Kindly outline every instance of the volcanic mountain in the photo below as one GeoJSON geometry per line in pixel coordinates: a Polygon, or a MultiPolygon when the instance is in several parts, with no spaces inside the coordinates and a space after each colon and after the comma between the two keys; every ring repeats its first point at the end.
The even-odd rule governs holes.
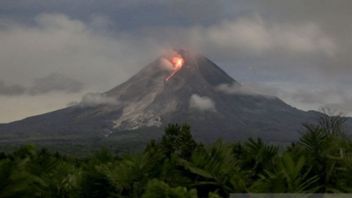
{"type": "Polygon", "coordinates": [[[187,123],[191,125],[193,136],[198,140],[205,142],[212,142],[219,138],[227,140],[240,140],[252,137],[258,137],[271,142],[288,142],[297,140],[302,123],[315,121],[320,114],[312,111],[306,112],[290,106],[276,97],[241,91],[241,84],[228,75],[219,67],[207,58],[201,55],[195,55],[183,50],[178,50],[174,54],[161,56],[145,67],[138,73],[122,84],[98,96],[93,96],[104,102],[84,102],[59,110],[7,124],[0,125],[0,142],[27,142],[64,143],[103,142],[110,141],[116,144],[124,144],[131,142],[138,144],[161,135],[164,128],[168,123],[187,123]],[[225,90],[231,87],[232,91],[225,90]]]}

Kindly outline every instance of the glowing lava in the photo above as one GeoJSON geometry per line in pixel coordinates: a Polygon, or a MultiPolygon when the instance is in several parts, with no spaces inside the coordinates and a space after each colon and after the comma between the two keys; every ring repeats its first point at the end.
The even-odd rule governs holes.
{"type": "Polygon", "coordinates": [[[170,61],[172,65],[172,72],[165,80],[167,81],[177,73],[182,67],[184,63],[184,59],[180,55],[176,55],[172,57],[170,61]]]}

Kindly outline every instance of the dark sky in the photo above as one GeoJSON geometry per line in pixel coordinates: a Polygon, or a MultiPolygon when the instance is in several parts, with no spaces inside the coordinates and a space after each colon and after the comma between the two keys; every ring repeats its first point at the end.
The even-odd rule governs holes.
{"type": "Polygon", "coordinates": [[[0,113],[0,122],[6,122],[49,111],[63,107],[74,101],[79,101],[84,94],[90,92],[103,92],[121,83],[166,50],[172,48],[184,48],[207,56],[228,72],[232,77],[253,89],[257,89],[280,97],[290,104],[306,110],[327,107],[352,115],[352,65],[352,38],[352,0],[297,0],[293,1],[271,0],[219,0],[177,0],[173,1],[159,0],[44,0],[0,0],[0,113]]]}

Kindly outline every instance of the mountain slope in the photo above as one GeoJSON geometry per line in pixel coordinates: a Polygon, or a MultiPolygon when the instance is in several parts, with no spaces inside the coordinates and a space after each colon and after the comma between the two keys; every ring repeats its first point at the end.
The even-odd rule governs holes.
{"type": "Polygon", "coordinates": [[[92,139],[94,141],[111,141],[116,139],[127,141],[147,140],[160,135],[164,127],[169,123],[189,123],[192,127],[193,134],[196,139],[206,142],[211,142],[218,138],[223,138],[227,140],[242,139],[250,137],[260,137],[267,141],[276,142],[289,142],[295,140],[299,136],[298,132],[304,122],[310,122],[316,120],[319,114],[315,112],[307,112],[299,110],[288,105],[278,98],[251,93],[238,92],[230,93],[222,91],[219,87],[226,85],[234,87],[242,87],[239,83],[226,74],[223,70],[204,56],[191,54],[183,50],[178,50],[176,54],[162,56],[148,65],[124,83],[100,95],[115,102],[102,104],[88,105],[81,104],[8,124],[0,125],[0,142],[9,142],[25,140],[46,141],[68,141],[73,142],[80,140],[92,139]],[[177,69],[173,60],[174,55],[182,58],[182,65],[177,69]]]}

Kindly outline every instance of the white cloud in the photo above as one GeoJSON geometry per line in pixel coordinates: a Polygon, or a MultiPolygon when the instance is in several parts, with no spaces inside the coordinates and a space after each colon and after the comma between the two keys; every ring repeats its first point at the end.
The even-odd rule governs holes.
{"type": "Polygon", "coordinates": [[[92,107],[102,105],[117,105],[118,103],[118,102],[115,98],[109,97],[99,93],[90,93],[83,96],[81,102],[77,105],[87,107],[92,107]]]}
{"type": "Polygon", "coordinates": [[[278,90],[274,88],[267,86],[255,84],[241,84],[243,85],[237,84],[222,84],[218,86],[217,85],[216,90],[217,90],[227,94],[236,94],[255,95],[260,95],[270,97],[274,97],[278,94],[278,90]]]}
{"type": "MultiPolygon", "coordinates": [[[[321,68],[321,58],[318,63],[313,61],[317,54],[332,58],[340,52],[335,40],[321,28],[319,23],[305,21],[282,23],[274,22],[258,17],[238,17],[233,20],[226,20],[206,26],[170,27],[162,27],[158,28],[154,26],[148,30],[138,30],[136,34],[129,32],[116,32],[112,33],[105,29],[111,25],[107,18],[94,18],[90,23],[70,18],[62,14],[42,14],[34,19],[34,24],[28,25],[12,21],[0,22],[0,91],[9,95],[14,95],[23,92],[21,85],[30,85],[34,79],[39,79],[52,73],[59,73],[84,85],[85,91],[103,91],[109,89],[126,80],[142,67],[160,54],[161,46],[188,48],[211,56],[225,63],[235,62],[237,57],[244,57],[265,71],[265,64],[269,65],[277,59],[283,59],[283,63],[289,62],[284,58],[288,57],[296,61],[295,69],[299,70],[303,67],[316,65],[321,68]],[[258,55],[264,58],[267,62],[255,62],[258,55]],[[307,64],[300,64],[301,57],[306,57],[307,64]]],[[[51,104],[56,98],[38,97],[46,99],[33,101],[23,95],[23,99],[27,98],[29,105],[35,106],[51,104]]],[[[292,62],[289,66],[282,64],[273,64],[277,69],[277,74],[292,66],[292,62]]],[[[328,68],[340,74],[346,70],[339,70],[340,64],[328,68]]],[[[13,108],[21,115],[21,111],[30,112],[14,104],[13,108]]],[[[251,86],[245,85],[245,91],[259,91],[251,86]]],[[[266,90],[265,93],[271,94],[272,90],[266,90]]],[[[322,64],[333,65],[328,61],[322,64]]],[[[48,110],[53,110],[53,106],[49,106],[48,110]]],[[[33,114],[39,113],[33,109],[33,114]]],[[[0,109],[5,107],[3,102],[0,109]]],[[[349,60],[350,56],[343,57],[349,60]]],[[[67,103],[73,100],[63,101],[67,103]]],[[[58,109],[62,105],[57,105],[58,109]]]]}
{"type": "MultiPolygon", "coordinates": [[[[62,14],[41,14],[33,19],[33,24],[25,24],[11,20],[0,20],[0,95],[4,96],[0,105],[0,110],[7,113],[0,116],[0,123],[21,119],[25,117],[58,109],[64,107],[79,94],[107,90],[123,82],[160,54],[158,46],[151,44],[143,38],[135,38],[123,32],[114,34],[103,28],[109,22],[104,19],[98,18],[90,22],[86,22],[74,19],[62,14]],[[66,78],[54,76],[54,81],[43,82],[54,73],[59,73],[66,78]],[[52,88],[60,91],[62,97],[57,97],[54,93],[50,93],[52,88]],[[13,104],[18,100],[24,105],[11,105],[11,111],[8,110],[8,104],[13,104]],[[44,95],[30,97],[23,93],[30,93],[35,94],[44,93],[44,95]],[[56,103],[57,98],[63,100],[56,103]],[[72,92],[79,91],[79,93],[72,92]]],[[[98,103],[98,98],[94,103],[94,99],[90,98],[88,104],[98,103]]],[[[111,103],[110,99],[104,102],[111,103]]]]}
{"type": "Polygon", "coordinates": [[[202,111],[216,111],[215,105],[212,99],[208,97],[204,96],[200,96],[196,94],[193,94],[190,99],[190,108],[196,109],[202,111]]]}
{"type": "Polygon", "coordinates": [[[0,80],[0,95],[16,96],[21,95],[37,95],[46,94],[52,92],[71,93],[75,93],[80,92],[83,88],[82,83],[57,73],[53,73],[49,75],[42,78],[35,79],[31,86],[24,86],[16,84],[9,84],[4,82],[0,80]]]}
{"type": "Polygon", "coordinates": [[[303,87],[287,89],[289,88],[278,90],[278,94],[282,99],[295,106],[307,110],[320,110],[323,108],[328,108],[336,112],[346,114],[344,115],[352,116],[352,94],[346,90],[337,90],[336,88],[327,86],[317,87],[318,86],[312,87],[305,85],[301,86],[303,87]]]}
{"type": "Polygon", "coordinates": [[[206,28],[197,28],[193,29],[193,36],[198,38],[194,39],[197,43],[194,45],[204,47],[205,45],[220,49],[229,50],[240,50],[249,53],[261,54],[264,53],[271,53],[274,51],[281,52],[285,51],[288,53],[322,53],[328,56],[333,56],[336,52],[336,45],[333,39],[323,32],[319,26],[312,22],[305,22],[295,25],[291,24],[269,23],[265,21],[260,17],[255,17],[251,18],[242,18],[235,20],[227,20],[206,28]]]}
{"type": "Polygon", "coordinates": [[[0,96],[0,123],[10,122],[27,117],[44,113],[67,107],[68,101],[77,101],[81,97],[82,93],[67,94],[68,93],[50,93],[43,95],[27,95],[11,97],[11,96],[0,96]]]}
{"type": "Polygon", "coordinates": [[[1,66],[0,79],[11,84],[27,84],[38,78],[49,75],[51,73],[59,73],[83,83],[93,90],[100,89],[106,89],[124,81],[159,54],[159,48],[149,43],[143,38],[135,38],[123,32],[116,34],[109,33],[102,28],[97,28],[97,26],[101,27],[101,19],[94,20],[94,17],[91,23],[73,19],[61,14],[41,14],[34,19],[34,25],[28,25],[12,21],[0,25],[0,64],[1,66]]]}
{"type": "Polygon", "coordinates": [[[337,50],[334,40],[321,29],[319,25],[312,22],[306,22],[294,24],[275,23],[266,21],[260,17],[240,17],[233,20],[226,20],[207,26],[173,27],[154,27],[147,30],[143,29],[138,32],[144,36],[121,32],[112,33],[105,29],[109,27],[109,19],[102,17],[93,17],[91,22],[85,22],[67,17],[61,14],[41,14],[34,19],[34,25],[26,25],[12,21],[0,24],[0,63],[1,67],[0,79],[11,84],[26,84],[37,78],[41,78],[51,73],[59,73],[83,83],[94,90],[101,89],[107,89],[126,80],[146,64],[159,55],[163,47],[188,48],[203,53],[207,53],[213,56],[217,56],[227,61],[235,56],[265,54],[274,58],[278,55],[293,53],[303,55],[320,53],[329,56],[333,56],[337,50]]]}
{"type": "Polygon", "coordinates": [[[227,94],[237,94],[260,95],[270,97],[278,97],[289,104],[295,107],[305,110],[315,110],[319,111],[323,108],[329,108],[337,112],[350,116],[352,115],[352,94],[345,90],[338,90],[334,87],[313,85],[308,86],[304,83],[270,82],[272,83],[264,83],[263,85],[257,84],[246,84],[242,85],[236,84],[224,84],[220,85],[215,89],[227,94]]]}

